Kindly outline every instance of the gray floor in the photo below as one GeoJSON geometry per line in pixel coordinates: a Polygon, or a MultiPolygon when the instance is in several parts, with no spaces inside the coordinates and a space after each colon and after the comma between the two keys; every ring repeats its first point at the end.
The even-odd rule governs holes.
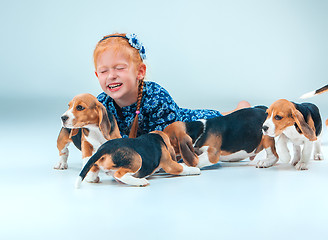
{"type": "MultiPolygon", "coordinates": [[[[290,165],[281,163],[269,169],[256,169],[253,162],[247,160],[239,163],[221,163],[211,168],[202,171],[201,176],[175,177],[163,173],[150,177],[150,186],[144,188],[130,187],[116,182],[109,176],[101,174],[101,183],[96,184],[82,183],[81,189],[74,189],[74,183],[82,165],[80,151],[70,147],[69,169],[65,171],[54,170],[53,165],[58,161],[56,141],[60,126],[60,121],[52,116],[32,117],[21,124],[21,118],[17,115],[13,121],[2,120],[2,134],[0,142],[2,152],[0,172],[1,195],[0,200],[0,239],[215,239],[328,239],[328,196],[327,192],[328,178],[328,149],[326,128],[323,137],[323,151],[327,160],[311,162],[309,171],[297,171],[290,165]]],[[[257,160],[264,156],[264,152],[258,156],[257,160]]]]}

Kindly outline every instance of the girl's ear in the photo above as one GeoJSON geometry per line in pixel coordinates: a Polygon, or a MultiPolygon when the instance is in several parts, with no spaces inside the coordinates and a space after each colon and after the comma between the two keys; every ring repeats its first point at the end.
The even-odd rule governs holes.
{"type": "Polygon", "coordinates": [[[144,79],[144,78],[146,74],[146,65],[143,63],[141,63],[138,70],[137,75],[138,80],[144,79]]]}
{"type": "Polygon", "coordinates": [[[95,70],[95,74],[98,79],[98,74],[95,70]]]}

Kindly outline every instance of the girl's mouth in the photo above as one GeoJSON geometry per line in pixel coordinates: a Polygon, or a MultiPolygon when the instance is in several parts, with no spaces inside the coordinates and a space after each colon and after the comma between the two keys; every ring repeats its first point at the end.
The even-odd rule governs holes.
{"type": "Polygon", "coordinates": [[[121,88],[122,84],[123,83],[116,83],[108,85],[109,90],[113,92],[113,91],[117,91],[121,88]]]}

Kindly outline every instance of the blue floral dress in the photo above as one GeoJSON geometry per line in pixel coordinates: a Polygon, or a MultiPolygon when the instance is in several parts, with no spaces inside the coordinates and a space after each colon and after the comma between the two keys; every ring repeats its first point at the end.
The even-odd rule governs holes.
{"type": "MultiPolygon", "coordinates": [[[[176,121],[181,121],[186,122],[195,121],[201,119],[207,119],[223,115],[219,111],[213,110],[201,110],[203,109],[195,110],[181,108],[177,105],[167,91],[157,83],[145,80],[144,85],[139,117],[139,123],[138,136],[156,130],[162,131],[168,125],[176,121]]],[[[132,105],[121,108],[117,106],[113,99],[103,92],[104,93],[99,94],[97,98],[106,108],[108,112],[112,113],[116,118],[122,137],[128,137],[135,115],[137,103],[132,104],[132,105]]]]}

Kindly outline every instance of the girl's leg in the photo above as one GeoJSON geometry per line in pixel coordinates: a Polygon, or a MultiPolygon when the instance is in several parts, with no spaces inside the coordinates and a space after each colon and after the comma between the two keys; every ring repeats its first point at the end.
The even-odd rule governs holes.
{"type": "Polygon", "coordinates": [[[243,101],[239,102],[236,108],[235,110],[234,108],[234,110],[223,113],[222,114],[222,115],[226,115],[231,113],[240,109],[245,108],[251,107],[250,103],[246,101],[243,101]]]}

